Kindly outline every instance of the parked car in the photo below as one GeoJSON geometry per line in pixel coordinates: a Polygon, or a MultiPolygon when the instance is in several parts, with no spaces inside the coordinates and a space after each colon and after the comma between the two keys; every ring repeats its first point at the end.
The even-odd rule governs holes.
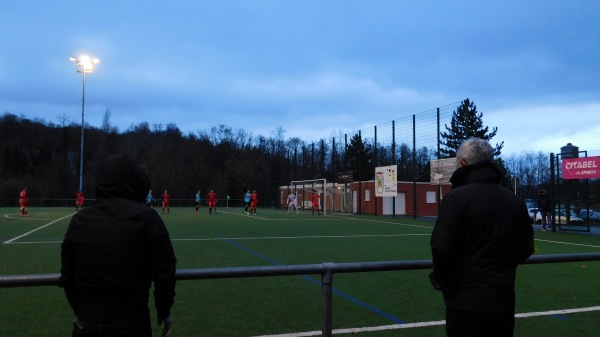
{"type": "Polygon", "coordinates": [[[536,203],[534,199],[524,199],[525,203],[528,208],[536,208],[536,203]]]}
{"type": "MultiPolygon", "coordinates": [[[[539,212],[539,209],[536,207],[532,207],[534,208],[528,208],[529,215],[530,217],[531,223],[534,223],[534,221],[539,212]]],[[[540,218],[541,220],[541,217],[540,218]]]]}
{"type": "Polygon", "coordinates": [[[590,209],[582,209],[579,214],[579,217],[585,220],[587,220],[589,215],[589,219],[592,221],[600,221],[600,213],[590,209]]]}
{"type": "MultiPolygon", "coordinates": [[[[556,224],[560,224],[564,225],[568,224],[567,221],[567,214],[565,210],[555,210],[554,219],[554,223],[556,224]]],[[[579,223],[583,224],[584,220],[581,218],[574,215],[573,216],[573,211],[571,211],[570,222],[570,224],[579,224],[579,223]]],[[[541,215],[539,211],[537,214],[536,212],[535,223],[537,224],[541,224],[541,215]]]]}

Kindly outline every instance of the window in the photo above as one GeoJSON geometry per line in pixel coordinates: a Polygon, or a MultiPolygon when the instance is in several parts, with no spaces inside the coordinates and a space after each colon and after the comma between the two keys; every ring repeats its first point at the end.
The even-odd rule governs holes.
{"type": "Polygon", "coordinates": [[[434,191],[427,191],[426,194],[426,203],[431,204],[435,204],[436,202],[436,192],[434,191]]]}

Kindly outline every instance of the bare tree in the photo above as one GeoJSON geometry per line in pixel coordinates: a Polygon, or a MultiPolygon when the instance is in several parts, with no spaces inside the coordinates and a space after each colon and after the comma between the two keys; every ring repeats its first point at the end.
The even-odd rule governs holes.
{"type": "Polygon", "coordinates": [[[504,161],[506,166],[517,180],[519,181],[518,194],[522,195],[525,198],[534,198],[538,189],[550,183],[550,163],[548,154],[538,151],[539,152],[530,151],[528,152],[523,152],[518,155],[514,154],[508,157],[504,161]]]}

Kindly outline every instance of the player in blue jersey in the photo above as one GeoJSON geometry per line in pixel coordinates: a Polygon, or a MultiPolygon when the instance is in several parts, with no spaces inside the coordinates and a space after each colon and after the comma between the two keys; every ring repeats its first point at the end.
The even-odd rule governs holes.
{"type": "Polygon", "coordinates": [[[155,200],[152,194],[152,190],[149,190],[148,194],[146,198],[145,203],[147,206],[152,207],[153,205],[153,201],[155,200]]]}
{"type": "Polygon", "coordinates": [[[196,194],[195,199],[196,205],[195,210],[195,212],[197,215],[201,204],[201,192],[199,189],[198,192],[196,194]]]}
{"type": "Polygon", "coordinates": [[[250,205],[250,201],[251,195],[250,190],[247,190],[247,191],[244,196],[243,201],[244,199],[245,209],[245,214],[248,214],[248,210],[250,205]]]}

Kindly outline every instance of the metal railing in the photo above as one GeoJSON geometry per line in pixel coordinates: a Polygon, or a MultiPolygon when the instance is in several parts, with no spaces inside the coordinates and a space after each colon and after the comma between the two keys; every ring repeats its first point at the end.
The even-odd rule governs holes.
{"type": "MultiPolygon", "coordinates": [[[[316,274],[321,274],[323,315],[322,319],[322,336],[332,337],[332,317],[333,309],[332,305],[333,283],[333,277],[335,273],[345,273],[412,270],[432,269],[432,260],[411,260],[409,261],[367,262],[357,263],[336,263],[330,262],[318,264],[290,265],[243,267],[211,268],[195,269],[178,269],[175,277],[179,281],[188,280],[258,277],[303,275],[316,274]]],[[[0,276],[0,288],[17,287],[50,286],[58,286],[60,274],[34,274],[32,275],[10,275],[0,276]]],[[[580,253],[576,254],[553,254],[532,256],[523,264],[563,263],[567,262],[600,261],[600,253],[580,253]]]]}

